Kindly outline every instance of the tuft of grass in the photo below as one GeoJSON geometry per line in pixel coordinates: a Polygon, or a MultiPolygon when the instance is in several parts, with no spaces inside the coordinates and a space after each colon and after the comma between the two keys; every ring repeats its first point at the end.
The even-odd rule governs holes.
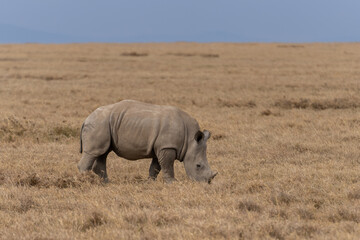
{"type": "Polygon", "coordinates": [[[18,137],[22,137],[27,130],[27,128],[21,123],[19,119],[13,116],[9,116],[11,117],[6,118],[1,121],[0,122],[0,140],[2,139],[6,142],[10,143],[15,141],[18,137]]]}
{"type": "Polygon", "coordinates": [[[30,197],[22,197],[21,199],[20,197],[20,202],[18,206],[16,207],[16,211],[21,212],[19,213],[24,213],[28,211],[32,208],[33,208],[38,205],[33,201],[34,200],[30,197]]]}
{"type": "Polygon", "coordinates": [[[295,228],[296,234],[301,237],[310,238],[312,238],[317,231],[318,233],[318,228],[312,225],[302,225],[295,228]]]}
{"type": "Polygon", "coordinates": [[[251,101],[236,101],[224,100],[220,98],[218,98],[218,106],[222,107],[226,107],[230,108],[234,107],[241,108],[255,108],[257,106],[255,102],[256,101],[249,100],[251,101]]]}
{"type": "Polygon", "coordinates": [[[304,109],[309,108],[310,104],[310,102],[308,99],[292,100],[284,99],[280,99],[282,100],[277,100],[274,104],[275,107],[277,107],[285,109],[304,109]]]}
{"type": "Polygon", "coordinates": [[[359,200],[360,198],[360,189],[356,189],[348,193],[348,198],[352,200],[359,200]]]}
{"type": "Polygon", "coordinates": [[[168,53],[167,55],[177,56],[182,57],[192,57],[198,55],[194,53],[168,53]]]}
{"type": "Polygon", "coordinates": [[[269,236],[275,239],[279,240],[283,240],[285,239],[283,231],[278,227],[273,225],[271,225],[267,227],[267,229],[269,236]]]}
{"type": "Polygon", "coordinates": [[[315,100],[303,99],[295,100],[283,99],[275,101],[274,106],[277,107],[284,109],[311,109],[316,110],[337,109],[352,109],[359,108],[360,106],[360,100],[358,99],[336,98],[335,99],[327,100],[329,99],[321,100],[315,100]]]}
{"type": "Polygon", "coordinates": [[[28,175],[23,177],[22,176],[18,176],[20,179],[15,183],[19,186],[39,186],[41,184],[41,180],[40,179],[36,173],[32,173],[28,175]]]}
{"type": "Polygon", "coordinates": [[[76,175],[68,173],[64,173],[60,175],[62,176],[57,178],[49,180],[49,184],[50,184],[61,189],[70,188],[81,188],[84,186],[90,185],[95,186],[101,186],[105,185],[101,178],[92,171],[89,171],[84,173],[80,173],[76,175]]]}
{"type": "Polygon", "coordinates": [[[47,81],[60,80],[64,80],[64,77],[62,76],[44,75],[46,76],[41,76],[41,79],[43,79],[47,81]]]}
{"type": "Polygon", "coordinates": [[[270,199],[273,204],[276,205],[289,205],[296,200],[295,199],[295,198],[289,194],[284,192],[279,192],[281,193],[276,193],[272,195],[270,199]]]}
{"type": "Polygon", "coordinates": [[[297,212],[301,219],[306,220],[311,220],[315,219],[314,213],[311,211],[307,209],[299,208],[297,211],[297,212]]]}
{"type": "Polygon", "coordinates": [[[247,188],[247,192],[252,194],[256,193],[260,193],[260,192],[264,191],[265,187],[266,186],[260,183],[254,182],[256,183],[251,183],[247,188]]]}
{"type": "Polygon", "coordinates": [[[125,52],[120,55],[124,56],[137,57],[141,57],[148,56],[148,53],[141,53],[133,51],[131,52],[125,52]]]}
{"type": "Polygon", "coordinates": [[[58,136],[64,136],[68,138],[72,137],[76,137],[78,136],[80,132],[78,128],[74,128],[69,126],[56,126],[58,127],[54,127],[50,133],[51,135],[58,136]]]}
{"type": "Polygon", "coordinates": [[[332,222],[351,221],[356,223],[360,223],[360,213],[353,209],[349,209],[341,208],[334,213],[330,214],[330,215],[328,218],[329,221],[332,222]]]}
{"type": "Polygon", "coordinates": [[[296,44],[281,44],[276,46],[279,48],[302,48],[306,47],[304,45],[296,44]]]}
{"type": "Polygon", "coordinates": [[[29,59],[25,58],[18,58],[7,57],[3,58],[0,58],[0,62],[19,62],[26,61],[29,59]]]}
{"type": "Polygon", "coordinates": [[[88,216],[80,226],[80,230],[82,231],[86,231],[90,229],[95,228],[99,226],[103,225],[107,223],[107,219],[102,213],[95,211],[88,216]]]}
{"type": "Polygon", "coordinates": [[[223,134],[214,134],[216,135],[212,136],[212,139],[216,141],[219,140],[221,140],[227,137],[223,134]]]}
{"type": "Polygon", "coordinates": [[[300,153],[304,153],[309,151],[311,150],[310,148],[299,143],[297,143],[293,146],[291,147],[296,151],[300,153]]]}
{"type": "Polygon", "coordinates": [[[149,221],[148,216],[144,213],[134,213],[124,216],[124,220],[129,223],[133,225],[143,225],[149,221]]]}
{"type": "Polygon", "coordinates": [[[124,183],[140,183],[147,182],[148,180],[147,178],[141,175],[137,174],[133,176],[128,177],[130,176],[124,176],[124,183]]]}
{"type": "Polygon", "coordinates": [[[260,112],[261,117],[262,116],[272,116],[270,115],[278,117],[282,115],[278,112],[271,111],[270,109],[266,109],[260,112]]]}
{"type": "Polygon", "coordinates": [[[261,112],[262,117],[263,116],[271,116],[269,115],[273,114],[271,110],[267,109],[261,112]]]}
{"type": "Polygon", "coordinates": [[[359,108],[360,106],[360,100],[356,99],[338,98],[336,98],[332,100],[320,100],[314,101],[311,105],[312,108],[316,110],[335,109],[352,109],[359,108]]]}
{"type": "Polygon", "coordinates": [[[221,56],[218,54],[200,54],[201,57],[208,58],[218,58],[221,56]]]}
{"type": "Polygon", "coordinates": [[[59,174],[62,176],[58,177],[40,176],[36,173],[25,174],[25,176],[19,175],[18,174],[17,179],[13,179],[16,183],[17,186],[32,187],[43,188],[56,187],[61,189],[70,188],[80,188],[85,185],[91,184],[92,185],[103,185],[102,179],[97,176],[96,174],[91,171],[85,173],[76,175],[70,174],[69,173],[59,174]]]}
{"type": "Polygon", "coordinates": [[[58,178],[54,181],[54,185],[57,187],[61,189],[68,188],[77,187],[81,185],[81,182],[73,177],[74,176],[65,176],[58,178]]]}
{"type": "Polygon", "coordinates": [[[288,215],[285,210],[281,209],[273,209],[269,212],[269,216],[273,218],[275,217],[279,217],[285,219],[289,218],[288,217],[288,215]]]}
{"type": "Polygon", "coordinates": [[[1,172],[0,170],[0,186],[4,184],[5,182],[5,175],[2,170],[1,172]]]}
{"type": "Polygon", "coordinates": [[[176,224],[182,225],[181,224],[181,218],[177,216],[173,216],[169,214],[166,214],[162,213],[155,216],[155,219],[152,219],[152,223],[155,225],[160,227],[165,226],[176,224]]]}
{"type": "Polygon", "coordinates": [[[246,211],[261,212],[262,210],[262,208],[258,204],[251,200],[245,200],[241,201],[238,205],[238,209],[240,209],[242,211],[246,211]]]}
{"type": "Polygon", "coordinates": [[[312,199],[311,200],[311,201],[315,209],[319,209],[323,206],[325,202],[324,199],[318,198],[314,198],[312,199]]]}
{"type": "Polygon", "coordinates": [[[201,53],[197,54],[199,53],[184,53],[178,52],[180,53],[170,53],[166,54],[169,55],[181,57],[190,57],[199,56],[205,58],[219,58],[220,56],[219,54],[215,54],[201,53]]]}

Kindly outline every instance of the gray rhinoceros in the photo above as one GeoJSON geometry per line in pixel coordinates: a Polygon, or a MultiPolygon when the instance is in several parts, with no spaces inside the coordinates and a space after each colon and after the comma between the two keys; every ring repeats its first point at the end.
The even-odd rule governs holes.
{"type": "Polygon", "coordinates": [[[155,180],[160,171],[163,170],[163,177],[166,182],[170,182],[174,180],[174,161],[177,160],[184,162],[184,166],[187,174],[192,180],[209,182],[215,177],[217,173],[212,171],[209,166],[206,155],[206,143],[210,136],[210,132],[206,130],[201,132],[197,121],[186,113],[175,107],[155,105],[131,100],[123,100],[115,104],[99,107],[87,117],[81,128],[80,141],[80,150],[83,154],[81,159],[78,164],[78,169],[82,172],[93,169],[92,170],[107,182],[106,159],[109,152],[113,151],[120,157],[130,160],[135,160],[147,158],[153,158],[149,170],[149,178],[155,180]]]}

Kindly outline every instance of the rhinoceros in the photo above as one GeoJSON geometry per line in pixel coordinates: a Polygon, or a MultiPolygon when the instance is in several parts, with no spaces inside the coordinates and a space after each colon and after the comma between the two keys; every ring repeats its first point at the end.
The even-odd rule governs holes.
{"type": "Polygon", "coordinates": [[[78,168],[80,172],[92,170],[98,175],[106,181],[108,181],[106,166],[106,159],[109,152],[113,151],[120,157],[130,160],[135,160],[147,158],[153,158],[149,170],[149,178],[155,180],[160,171],[163,170],[163,178],[165,182],[171,182],[175,180],[174,173],[174,161],[178,160],[183,163],[188,177],[197,181],[205,181],[209,183],[218,173],[211,170],[207,160],[206,151],[207,147],[206,143],[210,136],[210,132],[206,130],[200,132],[199,123],[185,112],[175,107],[171,106],[154,105],[133,100],[124,100],[117,103],[105,106],[99,107],[87,117],[81,128],[80,141],[80,153],[82,153],[82,157],[78,164],[78,168]]]}

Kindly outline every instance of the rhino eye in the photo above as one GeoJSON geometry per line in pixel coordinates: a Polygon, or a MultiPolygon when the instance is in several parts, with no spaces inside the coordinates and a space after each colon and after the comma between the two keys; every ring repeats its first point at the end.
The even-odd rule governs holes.
{"type": "Polygon", "coordinates": [[[201,165],[200,164],[196,164],[196,168],[199,169],[201,168],[201,165]]]}

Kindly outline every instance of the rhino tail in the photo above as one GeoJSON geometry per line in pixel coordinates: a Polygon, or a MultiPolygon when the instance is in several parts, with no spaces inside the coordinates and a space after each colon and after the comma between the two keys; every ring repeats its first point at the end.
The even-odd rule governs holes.
{"type": "Polygon", "coordinates": [[[80,151],[78,152],[82,153],[83,149],[82,144],[82,132],[84,127],[84,123],[83,123],[81,128],[80,135],[80,151]]]}

